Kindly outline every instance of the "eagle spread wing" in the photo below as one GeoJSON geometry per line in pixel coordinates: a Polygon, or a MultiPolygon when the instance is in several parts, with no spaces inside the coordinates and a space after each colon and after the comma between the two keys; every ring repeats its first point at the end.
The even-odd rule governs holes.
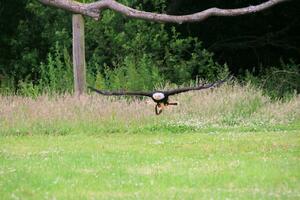
{"type": "Polygon", "coordinates": [[[199,90],[211,88],[216,87],[220,85],[229,79],[231,78],[229,77],[230,78],[226,78],[222,80],[220,80],[214,83],[199,85],[201,86],[191,87],[180,88],[176,89],[162,92],[165,93],[167,95],[173,95],[178,94],[183,92],[187,92],[193,90],[199,90]]]}
{"type": "Polygon", "coordinates": [[[119,96],[123,95],[140,96],[145,96],[152,97],[152,92],[137,92],[139,91],[134,92],[118,91],[105,91],[96,89],[90,86],[88,86],[88,88],[95,92],[99,93],[99,94],[111,96],[114,95],[119,96]]]}
{"type": "Polygon", "coordinates": [[[88,88],[100,94],[105,95],[111,96],[114,95],[119,96],[124,95],[139,96],[143,96],[152,97],[153,94],[157,92],[160,92],[167,96],[172,95],[178,94],[180,93],[189,91],[194,90],[199,90],[211,88],[216,87],[227,81],[227,80],[231,78],[232,77],[229,77],[222,80],[218,81],[214,83],[201,85],[196,87],[190,87],[180,88],[172,90],[166,91],[145,92],[141,92],[137,91],[133,92],[119,91],[105,91],[96,89],[90,86],[88,86],[88,88]]]}

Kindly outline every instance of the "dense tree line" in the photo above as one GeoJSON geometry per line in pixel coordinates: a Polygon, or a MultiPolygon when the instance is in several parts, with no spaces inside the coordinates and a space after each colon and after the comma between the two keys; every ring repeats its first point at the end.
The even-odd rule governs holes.
{"type": "MultiPolygon", "coordinates": [[[[280,58],[285,61],[292,59],[299,63],[300,55],[300,1],[290,1],[290,2],[278,5],[268,10],[251,15],[246,15],[237,17],[223,18],[212,18],[198,24],[184,24],[175,27],[185,36],[195,36],[199,38],[203,41],[204,47],[210,51],[215,53],[215,59],[221,63],[226,62],[235,73],[243,73],[247,69],[251,71],[261,66],[268,67],[280,65],[280,58]]],[[[234,8],[257,4],[265,1],[262,0],[247,0],[243,1],[237,0],[220,0],[202,1],[192,0],[188,1],[180,0],[170,1],[169,12],[173,14],[186,14],[211,7],[230,8],[234,8]]]]}
{"type": "MultiPolygon", "coordinates": [[[[96,21],[86,18],[86,51],[88,74],[88,79],[90,83],[109,88],[141,89],[137,85],[144,88],[155,87],[154,83],[166,81],[181,84],[199,78],[214,79],[226,72],[227,68],[238,77],[250,77],[254,81],[258,80],[252,74],[258,77],[272,81],[279,81],[269,76],[275,71],[280,79],[287,84],[289,90],[299,89],[300,26],[300,5],[298,1],[291,1],[263,12],[246,16],[225,18],[215,17],[203,22],[177,25],[171,24],[161,24],[129,19],[110,11],[106,11],[101,21],[96,21]],[[145,84],[134,84],[142,82],[145,84]]],[[[45,87],[52,84],[59,89],[61,76],[69,76],[68,82],[72,83],[70,58],[71,52],[71,14],[64,11],[44,6],[34,0],[1,0],[0,5],[0,72],[1,84],[11,87],[22,87],[22,83],[28,82],[45,87]]],[[[235,8],[263,2],[263,1],[216,0],[204,1],[163,0],[155,1],[123,0],[122,2],[133,7],[155,12],[163,12],[176,15],[193,13],[210,7],[235,8]]],[[[70,86],[67,90],[72,90],[70,86]]]]}

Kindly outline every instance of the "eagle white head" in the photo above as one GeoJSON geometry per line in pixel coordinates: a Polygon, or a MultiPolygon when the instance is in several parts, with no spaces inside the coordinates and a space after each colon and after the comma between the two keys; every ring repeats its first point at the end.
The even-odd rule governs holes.
{"type": "Polygon", "coordinates": [[[155,92],[152,96],[152,98],[159,101],[160,100],[164,99],[165,97],[165,95],[163,93],[159,92],[155,92]]]}

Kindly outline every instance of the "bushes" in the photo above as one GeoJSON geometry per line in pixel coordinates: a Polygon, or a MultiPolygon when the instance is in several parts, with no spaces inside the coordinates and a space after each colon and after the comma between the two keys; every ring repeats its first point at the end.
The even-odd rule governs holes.
{"type": "MultiPolygon", "coordinates": [[[[178,84],[183,84],[200,78],[213,81],[221,76],[223,72],[228,73],[226,65],[220,65],[213,60],[213,54],[204,49],[201,42],[196,38],[190,37],[184,38],[176,31],[174,27],[168,27],[163,24],[153,23],[140,20],[124,20],[124,17],[108,10],[103,16],[100,24],[92,20],[87,20],[86,25],[86,35],[89,35],[86,40],[87,50],[88,66],[87,66],[89,77],[88,76],[89,83],[97,87],[109,89],[143,90],[148,89],[153,89],[157,83],[163,84],[167,82],[178,84]]],[[[155,4],[161,6],[155,8],[158,10],[163,8],[163,4],[155,4]]]]}
{"type": "MultiPolygon", "coordinates": [[[[143,55],[140,60],[135,60],[133,55],[125,57],[123,62],[121,62],[117,68],[111,69],[108,68],[104,71],[105,75],[105,83],[104,87],[115,90],[121,89],[132,90],[150,90],[154,88],[158,83],[162,83],[164,80],[163,76],[160,75],[158,68],[147,55],[143,55]]],[[[98,76],[99,78],[99,73],[98,76]]]]}
{"type": "MultiPolygon", "coordinates": [[[[111,89],[142,90],[152,90],[158,83],[162,85],[166,82],[171,82],[177,84],[182,84],[198,78],[215,79],[218,75],[225,67],[214,62],[213,58],[213,54],[204,49],[201,43],[198,39],[191,37],[184,38],[176,31],[174,27],[169,27],[163,24],[147,22],[140,20],[130,20],[111,11],[106,11],[103,15],[101,22],[95,21],[91,19],[86,19],[85,27],[86,29],[86,45],[87,79],[89,84],[102,88],[111,89]]],[[[71,45],[71,37],[70,28],[66,22],[70,18],[64,18],[63,23],[59,24],[59,19],[55,18],[55,22],[50,20],[46,22],[41,30],[41,37],[48,38],[47,44],[42,44],[47,40],[41,40],[39,48],[43,49],[48,45],[49,50],[41,64],[39,53],[42,53],[36,49],[29,52],[22,52],[24,59],[28,61],[24,66],[15,65],[20,70],[24,69],[20,76],[10,75],[9,79],[16,78],[14,85],[18,94],[27,95],[34,95],[46,92],[51,93],[58,93],[71,92],[73,87],[73,80],[71,63],[70,59],[71,45]],[[55,26],[55,31],[50,27],[55,26]]],[[[55,10],[41,8],[40,4],[31,1],[26,8],[31,14],[37,17],[38,23],[43,24],[42,21],[51,18],[47,15],[53,16],[57,11],[62,17],[64,14],[55,10]]],[[[149,2],[146,5],[153,10],[161,12],[165,9],[165,5],[163,1],[158,1],[153,3],[149,2]]],[[[142,5],[135,1],[133,2],[123,2],[142,9],[142,5]]],[[[28,27],[31,23],[27,20],[24,26],[28,27]]],[[[27,35],[28,42],[32,39],[27,35]]]]}
{"type": "Polygon", "coordinates": [[[40,78],[35,82],[28,79],[23,80],[19,81],[18,86],[17,94],[25,96],[29,96],[36,97],[42,93],[46,93],[50,94],[59,93],[71,92],[73,89],[73,78],[72,65],[70,59],[69,53],[67,52],[66,48],[61,46],[56,42],[55,48],[51,50],[51,51],[48,55],[46,63],[41,63],[39,68],[40,70],[40,78]]]}
{"type": "Polygon", "coordinates": [[[250,82],[258,87],[262,88],[266,94],[273,98],[288,98],[294,96],[294,94],[300,92],[300,64],[297,64],[291,60],[287,64],[281,60],[281,66],[271,67],[266,70],[260,70],[259,76],[255,76],[249,72],[246,74],[245,81],[250,82]]]}
{"type": "Polygon", "coordinates": [[[115,16],[116,14],[112,12],[107,12],[102,19],[101,24],[88,20],[86,24],[87,34],[87,53],[88,63],[88,68],[90,72],[96,74],[100,72],[104,75],[104,69],[107,68],[114,70],[130,60],[131,63],[138,64],[146,56],[148,64],[147,68],[151,68],[157,66],[159,71],[167,81],[178,84],[182,84],[194,80],[198,77],[213,80],[218,78],[218,74],[222,72],[227,67],[216,63],[213,59],[213,54],[204,49],[201,42],[196,38],[190,37],[184,38],[176,31],[174,27],[170,29],[163,24],[152,23],[138,20],[124,20],[122,16],[115,16]]]}
{"type": "Polygon", "coordinates": [[[73,71],[69,53],[65,47],[60,47],[58,43],[57,43],[54,50],[53,49],[53,53],[48,54],[48,58],[46,63],[41,63],[40,68],[40,78],[38,84],[40,88],[40,91],[52,93],[56,92],[61,93],[68,92],[72,91],[73,87],[73,71]]]}

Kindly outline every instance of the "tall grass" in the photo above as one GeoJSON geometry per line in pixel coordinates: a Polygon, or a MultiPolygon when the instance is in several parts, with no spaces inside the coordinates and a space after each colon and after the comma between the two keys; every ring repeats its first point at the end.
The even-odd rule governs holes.
{"type": "Polygon", "coordinates": [[[1,128],[0,132],[4,134],[65,134],[81,132],[89,132],[93,133],[104,132],[123,132],[158,131],[162,129],[168,130],[172,132],[178,132],[196,130],[208,128],[255,127],[265,127],[289,124],[300,120],[300,96],[296,96],[288,101],[283,102],[279,101],[273,101],[269,98],[263,95],[261,91],[250,86],[228,85],[223,85],[222,87],[210,90],[190,92],[171,97],[171,101],[178,101],[180,106],[173,106],[168,108],[159,116],[155,116],[154,111],[154,103],[149,99],[132,99],[101,96],[96,94],[90,94],[84,95],[79,98],[68,94],[52,96],[44,95],[35,98],[16,96],[0,96],[0,124],[1,128]]]}

